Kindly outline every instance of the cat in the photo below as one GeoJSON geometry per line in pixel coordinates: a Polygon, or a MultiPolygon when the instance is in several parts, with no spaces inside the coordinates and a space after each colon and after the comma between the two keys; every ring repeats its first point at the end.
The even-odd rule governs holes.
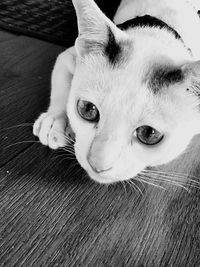
{"type": "Polygon", "coordinates": [[[82,167],[95,182],[107,184],[127,180],[134,177],[147,167],[165,164],[178,157],[187,147],[193,137],[200,132],[200,116],[199,107],[200,85],[200,22],[197,12],[200,7],[199,1],[175,0],[122,0],[115,15],[113,22],[104,15],[93,0],[72,0],[77,16],[79,34],[73,47],[69,48],[58,56],[52,74],[52,86],[50,104],[48,110],[40,115],[34,124],[33,129],[34,135],[38,136],[41,143],[53,149],[67,146],[67,139],[65,135],[75,134],[75,142],[74,146],[76,157],[82,167]]]}

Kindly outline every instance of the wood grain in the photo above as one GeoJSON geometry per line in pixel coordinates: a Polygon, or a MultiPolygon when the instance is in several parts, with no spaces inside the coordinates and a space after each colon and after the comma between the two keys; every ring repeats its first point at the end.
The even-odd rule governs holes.
{"type": "MultiPolygon", "coordinates": [[[[18,142],[35,140],[30,126],[12,127],[19,124],[32,123],[39,113],[45,109],[48,103],[50,74],[57,54],[64,48],[29,38],[21,36],[0,42],[0,78],[1,82],[0,91],[0,207],[0,266],[71,266],[114,266],[142,267],[173,266],[187,267],[200,266],[200,198],[199,189],[191,186],[189,192],[174,184],[159,182],[165,189],[136,182],[143,194],[128,185],[119,184],[108,186],[100,185],[91,181],[71,157],[61,151],[52,151],[38,143],[12,144],[18,142]]],[[[188,153],[165,167],[159,167],[163,171],[171,171],[199,176],[200,168],[199,152],[200,148],[200,139],[196,136],[188,153]]],[[[182,176],[179,181],[184,183],[189,178],[182,176]]],[[[150,176],[150,182],[155,183],[154,179],[150,176]]]]}
{"type": "Polygon", "coordinates": [[[1,59],[0,64],[0,82],[1,86],[0,93],[0,99],[1,103],[0,108],[0,112],[1,116],[0,121],[1,128],[0,129],[1,136],[0,147],[0,167],[11,158],[17,154],[32,143],[27,143],[36,139],[32,136],[32,126],[30,125],[39,114],[41,110],[46,108],[48,102],[50,89],[50,75],[56,56],[65,48],[63,48],[25,37],[18,37],[8,41],[0,43],[0,55],[1,59]],[[24,142],[24,143],[17,145],[18,142],[24,142]]]}

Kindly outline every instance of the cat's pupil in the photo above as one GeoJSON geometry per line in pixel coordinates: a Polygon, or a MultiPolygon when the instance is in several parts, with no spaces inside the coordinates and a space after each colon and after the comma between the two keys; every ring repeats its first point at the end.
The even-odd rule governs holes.
{"type": "Polygon", "coordinates": [[[157,130],[150,126],[146,125],[139,127],[136,130],[136,136],[141,143],[148,145],[154,145],[158,143],[163,139],[164,135],[157,130]]]}
{"type": "Polygon", "coordinates": [[[87,103],[85,106],[85,112],[88,113],[93,113],[95,110],[95,106],[91,103],[87,103]]]}
{"type": "Polygon", "coordinates": [[[99,112],[95,105],[92,103],[88,101],[83,100],[79,100],[77,104],[77,109],[80,116],[84,119],[91,122],[98,122],[99,118],[99,112]]]}

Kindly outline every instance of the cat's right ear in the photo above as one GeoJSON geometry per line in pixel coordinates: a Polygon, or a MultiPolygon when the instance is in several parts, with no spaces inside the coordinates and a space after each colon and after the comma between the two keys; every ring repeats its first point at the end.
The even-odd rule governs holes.
{"type": "Polygon", "coordinates": [[[182,70],[190,79],[198,81],[200,84],[200,60],[199,60],[197,61],[196,61],[184,64],[182,67],[182,70]]]}
{"type": "Polygon", "coordinates": [[[188,86],[187,91],[189,91],[193,93],[199,97],[200,95],[200,60],[196,61],[187,63],[182,66],[182,71],[185,75],[187,83],[188,81],[188,86]]]}
{"type": "Polygon", "coordinates": [[[122,31],[117,28],[112,21],[107,18],[99,8],[93,0],[72,0],[76,11],[77,16],[79,36],[76,40],[75,44],[77,55],[83,57],[89,53],[92,52],[98,53],[103,51],[110,38],[115,41],[119,37],[117,36],[123,35],[122,31]]]}

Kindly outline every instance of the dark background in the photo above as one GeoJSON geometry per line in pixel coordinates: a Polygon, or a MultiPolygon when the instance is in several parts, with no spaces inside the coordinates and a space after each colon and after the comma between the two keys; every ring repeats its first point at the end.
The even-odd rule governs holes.
{"type": "MultiPolygon", "coordinates": [[[[0,27],[7,30],[11,31],[15,33],[20,33],[52,42],[61,45],[68,47],[73,45],[75,39],[77,35],[77,28],[76,17],[75,13],[74,8],[70,0],[21,0],[23,1],[15,0],[1,0],[0,5],[0,27]]],[[[112,0],[108,1],[102,0],[97,0],[96,2],[98,5],[107,16],[112,19],[121,0],[112,0]]]]}

